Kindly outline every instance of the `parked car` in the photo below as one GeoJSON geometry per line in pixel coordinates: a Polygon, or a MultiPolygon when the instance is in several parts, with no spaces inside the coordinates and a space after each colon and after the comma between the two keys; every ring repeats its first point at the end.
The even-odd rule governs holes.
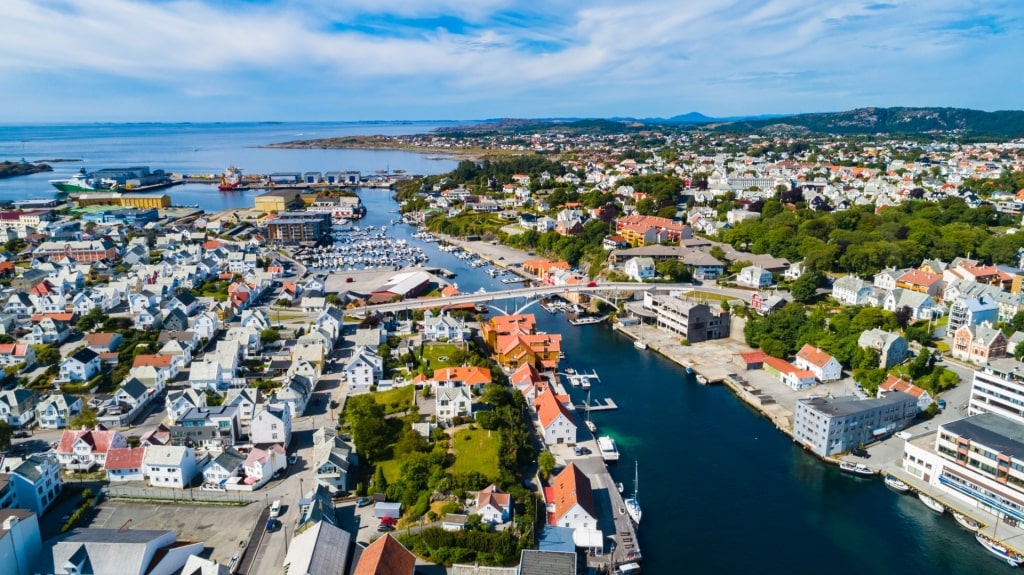
{"type": "Polygon", "coordinates": [[[364,507],[369,505],[373,503],[373,499],[369,497],[361,497],[356,500],[356,507],[364,507]]]}
{"type": "Polygon", "coordinates": [[[395,526],[386,524],[382,524],[378,526],[377,531],[383,533],[390,532],[395,530],[395,526]]]}
{"type": "Polygon", "coordinates": [[[275,518],[271,518],[267,520],[266,530],[269,532],[273,532],[281,527],[281,521],[275,518]]]}
{"type": "Polygon", "coordinates": [[[294,452],[290,454],[288,461],[289,465],[294,465],[297,461],[297,457],[298,457],[296,452],[294,452]]]}
{"type": "Polygon", "coordinates": [[[938,409],[941,411],[945,410],[946,406],[946,402],[944,399],[940,399],[937,401],[938,409]]]}
{"type": "Polygon", "coordinates": [[[13,437],[16,438],[26,438],[30,436],[29,432],[24,430],[21,430],[14,432],[13,437]]]}
{"type": "Polygon", "coordinates": [[[270,518],[276,518],[280,515],[281,511],[282,504],[280,499],[274,500],[270,508],[270,518]]]}

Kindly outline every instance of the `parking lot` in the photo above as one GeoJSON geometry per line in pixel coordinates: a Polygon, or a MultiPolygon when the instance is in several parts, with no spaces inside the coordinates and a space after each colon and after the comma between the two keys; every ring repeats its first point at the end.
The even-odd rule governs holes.
{"type": "Polygon", "coordinates": [[[225,565],[229,564],[232,556],[240,551],[239,541],[248,539],[262,508],[259,504],[251,504],[243,507],[138,503],[122,501],[106,501],[97,508],[98,514],[92,522],[85,526],[95,528],[145,530],[174,530],[179,540],[202,541],[207,549],[213,548],[210,558],[225,565]]]}

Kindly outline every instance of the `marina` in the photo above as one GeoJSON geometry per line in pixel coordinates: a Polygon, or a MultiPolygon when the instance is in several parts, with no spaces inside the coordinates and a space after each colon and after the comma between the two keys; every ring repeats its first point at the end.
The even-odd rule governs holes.
{"type": "Polygon", "coordinates": [[[363,229],[358,226],[339,223],[332,227],[332,244],[325,246],[308,247],[300,248],[294,252],[293,257],[313,272],[336,272],[352,270],[383,269],[398,269],[426,264],[430,259],[422,247],[411,245],[405,240],[395,239],[388,235],[386,226],[378,230],[371,225],[363,229]]]}

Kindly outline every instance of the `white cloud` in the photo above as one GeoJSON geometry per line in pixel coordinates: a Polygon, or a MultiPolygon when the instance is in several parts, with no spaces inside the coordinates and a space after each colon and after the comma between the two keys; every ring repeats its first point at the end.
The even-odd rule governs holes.
{"type": "Polygon", "coordinates": [[[857,96],[913,99],[915,94],[934,94],[937,86],[960,98],[968,96],[941,83],[941,75],[969,70],[975,61],[1007,65],[1022,46],[1017,26],[1000,24],[1020,11],[1013,2],[986,3],[985,21],[972,26],[975,9],[955,0],[905,0],[883,7],[866,0],[740,0],[684,3],[666,0],[572,2],[565,0],[524,4],[510,0],[333,0],[286,0],[273,5],[236,2],[101,0],[7,0],[0,28],[0,69],[16,86],[19,74],[94,75],[116,81],[159,86],[198,100],[262,85],[298,95],[308,82],[326,82],[346,97],[355,97],[355,87],[364,82],[390,82],[398,89],[459,92],[456,101],[527,109],[531,100],[542,106],[571,97],[581,116],[609,104],[630,104],[636,109],[607,110],[607,114],[645,114],[648,109],[707,102],[723,108],[709,113],[768,112],[787,105],[832,109],[870,103],[857,96]],[[455,17],[469,24],[446,29],[411,29],[417,19],[434,20],[455,17]],[[377,26],[399,26],[394,34],[375,35],[359,30],[366,17],[377,26]]]}

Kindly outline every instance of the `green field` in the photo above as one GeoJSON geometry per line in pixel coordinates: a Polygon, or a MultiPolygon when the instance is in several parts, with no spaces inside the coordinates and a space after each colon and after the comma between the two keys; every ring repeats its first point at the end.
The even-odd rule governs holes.
{"type": "Polygon", "coordinates": [[[386,414],[398,413],[402,412],[411,407],[415,390],[415,385],[406,386],[372,394],[374,401],[378,404],[383,406],[386,414]]]}
{"type": "Polygon", "coordinates": [[[443,343],[433,343],[422,347],[423,351],[422,358],[425,364],[429,359],[429,366],[431,370],[439,369],[441,368],[458,366],[452,359],[456,350],[460,349],[458,345],[443,343]],[[440,358],[446,358],[443,362],[440,358]]]}
{"type": "Polygon", "coordinates": [[[499,474],[499,460],[500,432],[481,429],[463,429],[457,431],[453,440],[452,449],[456,456],[455,461],[449,471],[454,474],[463,474],[476,471],[489,478],[497,478],[499,474]]]}

